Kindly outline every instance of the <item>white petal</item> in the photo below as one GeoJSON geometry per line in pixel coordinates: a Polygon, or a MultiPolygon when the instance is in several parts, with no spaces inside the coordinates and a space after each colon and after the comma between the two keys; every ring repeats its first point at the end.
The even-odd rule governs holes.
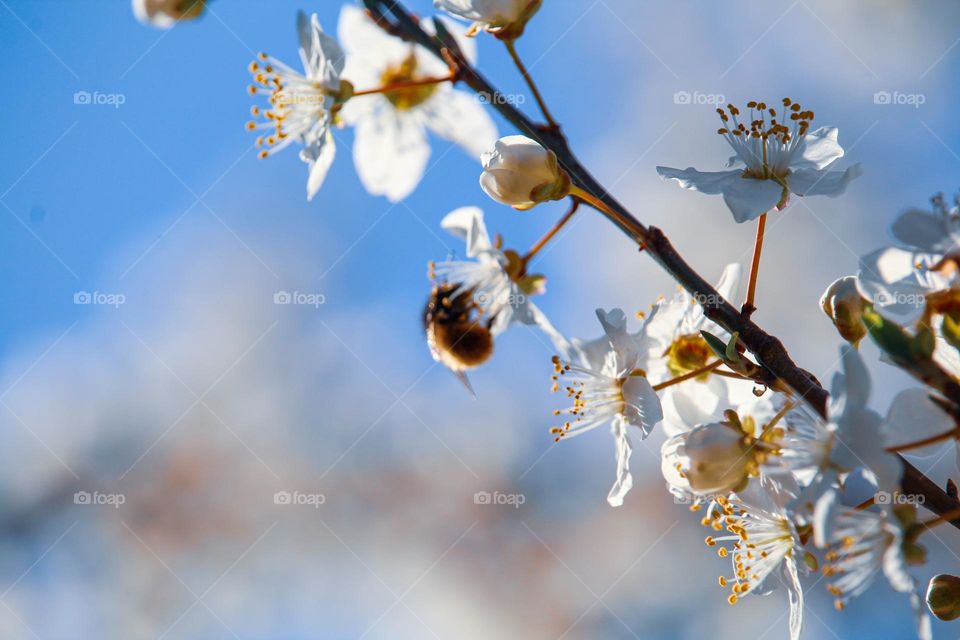
{"type": "Polygon", "coordinates": [[[856,349],[848,345],[844,345],[840,348],[843,371],[835,374],[832,382],[829,412],[831,420],[837,420],[843,414],[860,410],[866,407],[870,392],[870,380],[868,372],[862,358],[856,349]]]}
{"type": "Polygon", "coordinates": [[[737,297],[740,288],[742,276],[742,266],[738,263],[731,263],[726,266],[716,287],[717,292],[725,299],[730,301],[737,297]]]}
{"type": "Polygon", "coordinates": [[[659,398],[647,379],[642,376],[631,376],[623,383],[622,392],[626,408],[625,413],[625,419],[630,425],[640,428],[645,438],[651,431],[663,418],[663,413],[659,398]]]}
{"type": "Polygon", "coordinates": [[[496,143],[498,135],[496,126],[486,110],[471,94],[447,88],[439,89],[434,96],[421,106],[426,125],[440,136],[452,141],[463,148],[478,161],[481,155],[493,148],[496,143]]]}
{"type": "Polygon", "coordinates": [[[476,257],[480,252],[490,250],[492,246],[484,221],[483,211],[477,207],[468,206],[459,208],[447,214],[441,221],[442,228],[465,242],[467,246],[467,257],[476,257]]]}
{"type": "Polygon", "coordinates": [[[861,164],[856,164],[843,171],[818,170],[810,169],[801,169],[791,172],[787,179],[790,190],[800,196],[824,195],[834,197],[843,194],[850,181],[862,174],[861,164]]]}
{"type": "Polygon", "coordinates": [[[624,496],[629,492],[633,485],[633,480],[629,468],[629,461],[632,454],[632,446],[630,442],[627,427],[621,419],[616,419],[611,426],[611,432],[615,440],[616,458],[616,479],[608,494],[607,500],[611,507],[622,506],[624,496]]]}
{"type": "Polygon", "coordinates": [[[422,178],[430,153],[430,148],[425,138],[425,131],[416,119],[399,114],[393,109],[386,108],[379,111],[375,116],[361,121],[356,128],[354,148],[354,161],[359,176],[366,189],[373,195],[384,195],[392,202],[399,201],[411,193],[422,178]]]}
{"type": "Polygon", "coordinates": [[[715,376],[711,376],[705,381],[694,380],[671,387],[663,393],[662,404],[665,417],[664,432],[669,436],[677,435],[691,430],[694,426],[708,422],[722,413],[723,409],[730,408],[726,402],[727,388],[721,379],[715,376]]]}
{"type": "Polygon", "coordinates": [[[378,26],[360,8],[346,4],[341,8],[337,32],[339,41],[347,52],[349,65],[349,58],[354,57],[363,58],[376,68],[383,68],[404,59],[410,53],[410,45],[397,38],[391,36],[378,26]]]}
{"type": "Polygon", "coordinates": [[[613,375],[625,370],[631,370],[635,367],[638,354],[638,343],[626,330],[627,321],[625,313],[620,309],[613,309],[608,312],[598,307],[596,314],[616,355],[616,370],[613,375]]]}
{"type": "Polygon", "coordinates": [[[937,258],[928,254],[919,254],[895,247],[888,247],[871,253],[861,258],[857,281],[859,291],[869,301],[873,303],[877,311],[888,318],[902,324],[910,324],[921,316],[925,304],[925,294],[948,286],[947,282],[930,271],[917,269],[917,265],[933,264],[937,258]]]}
{"type": "Polygon", "coordinates": [[[797,569],[797,559],[791,558],[784,559],[784,571],[786,578],[786,587],[788,592],[789,606],[789,628],[791,640],[799,640],[801,633],[804,604],[803,591],[800,581],[797,569]]]}
{"type": "Polygon", "coordinates": [[[573,348],[569,341],[555,328],[544,313],[536,306],[532,303],[527,303],[533,323],[537,326],[549,337],[554,348],[564,359],[568,361],[572,359],[573,348]]]}
{"type": "MultiPolygon", "coordinates": [[[[932,401],[928,390],[919,387],[901,391],[892,401],[882,427],[884,445],[889,448],[918,441],[948,432],[954,428],[954,423],[950,416],[932,401]]],[[[928,455],[934,453],[941,448],[942,442],[923,449],[910,449],[909,455],[928,455]]]]}
{"type": "Polygon", "coordinates": [[[313,14],[309,20],[304,12],[299,11],[297,17],[297,27],[300,43],[300,55],[304,68],[312,78],[320,77],[329,82],[340,75],[343,71],[346,57],[337,40],[322,30],[317,14],[313,14]]]}
{"type": "Polygon", "coordinates": [[[820,170],[826,167],[844,155],[844,151],[838,142],[838,129],[834,127],[822,127],[807,134],[796,153],[796,158],[791,164],[791,168],[820,170]]]}
{"type": "Polygon", "coordinates": [[[917,630],[918,640],[932,640],[932,634],[931,621],[924,598],[915,589],[910,595],[911,606],[913,610],[917,630]]]}
{"type": "Polygon", "coordinates": [[[681,187],[711,195],[716,195],[722,193],[728,184],[741,177],[743,171],[739,169],[720,172],[702,172],[690,167],[684,170],[667,167],[659,166],[655,169],[663,180],[676,180],[681,187]]]}
{"type": "Polygon", "coordinates": [[[335,142],[329,129],[324,136],[308,147],[303,148],[300,154],[301,159],[309,163],[309,169],[307,185],[307,192],[308,200],[312,200],[321,187],[335,158],[335,142]]]}
{"type": "Polygon", "coordinates": [[[805,491],[803,498],[815,503],[812,523],[814,531],[814,545],[819,548],[825,548],[834,538],[835,516],[842,507],[839,501],[839,494],[836,488],[824,486],[827,484],[822,482],[817,485],[821,488],[817,495],[805,491]]]}
{"type": "Polygon", "coordinates": [[[777,183],[771,180],[760,180],[742,177],[731,181],[724,187],[723,196],[725,202],[733,214],[735,221],[741,223],[753,220],[774,208],[782,198],[783,192],[782,187],[777,183]]]}
{"type": "Polygon", "coordinates": [[[896,239],[909,246],[933,253],[945,253],[949,250],[955,248],[955,243],[949,235],[949,231],[946,227],[942,216],[918,209],[910,209],[901,214],[894,222],[891,227],[891,232],[896,239]]]}

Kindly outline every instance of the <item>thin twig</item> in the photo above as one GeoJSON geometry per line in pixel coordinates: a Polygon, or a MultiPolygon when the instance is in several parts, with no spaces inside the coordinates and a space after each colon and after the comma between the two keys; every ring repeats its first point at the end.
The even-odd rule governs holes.
{"type": "Polygon", "coordinates": [[[517,53],[515,45],[515,40],[509,39],[504,41],[505,46],[510,56],[514,62],[534,96],[547,123],[550,127],[556,129],[558,125],[549,110],[537,86],[529,72],[517,53]]]}

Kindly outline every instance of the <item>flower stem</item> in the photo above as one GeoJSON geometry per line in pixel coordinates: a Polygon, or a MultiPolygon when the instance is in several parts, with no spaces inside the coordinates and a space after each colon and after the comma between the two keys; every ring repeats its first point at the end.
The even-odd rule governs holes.
{"type": "Polygon", "coordinates": [[[929,529],[939,524],[952,521],[960,518],[960,507],[946,512],[928,520],[920,522],[915,526],[926,528],[924,529],[929,529]]]}
{"type": "Polygon", "coordinates": [[[730,378],[738,380],[753,380],[753,379],[739,374],[731,371],[718,371],[713,371],[713,374],[718,376],[730,378]]]}
{"type": "Polygon", "coordinates": [[[448,75],[440,77],[431,77],[395,83],[372,89],[368,89],[354,92],[351,97],[379,94],[432,85],[455,80],[456,75],[452,73],[448,75]]]}
{"type": "Polygon", "coordinates": [[[536,242],[522,259],[524,269],[533,257],[545,246],[546,246],[574,215],[580,205],[580,200],[574,198],[569,209],[559,221],[544,235],[536,242]]]}
{"type": "Polygon", "coordinates": [[[653,391],[658,391],[694,378],[714,370],[723,364],[721,360],[717,360],[709,364],[676,377],[653,386],[653,391]]]}
{"type": "Polygon", "coordinates": [[[924,447],[944,441],[957,438],[960,434],[960,428],[954,428],[947,432],[928,437],[914,442],[886,448],[887,452],[896,453],[924,447]]]}
{"type": "Polygon", "coordinates": [[[569,195],[581,201],[600,212],[610,219],[621,222],[625,229],[630,229],[629,233],[634,236],[637,242],[641,245],[641,249],[646,246],[646,229],[632,224],[617,211],[609,206],[602,200],[594,196],[590,193],[576,186],[572,186],[570,190],[569,195]]]}
{"type": "Polygon", "coordinates": [[[745,312],[749,315],[755,308],[754,304],[764,235],[767,214],[765,213],[759,217],[749,280],[746,300],[744,306],[745,312]]]}
{"type": "Polygon", "coordinates": [[[559,126],[549,111],[543,98],[539,90],[527,69],[521,60],[516,50],[514,40],[508,39],[503,41],[506,48],[514,62],[534,96],[547,123],[552,128],[556,130],[559,126]]]}

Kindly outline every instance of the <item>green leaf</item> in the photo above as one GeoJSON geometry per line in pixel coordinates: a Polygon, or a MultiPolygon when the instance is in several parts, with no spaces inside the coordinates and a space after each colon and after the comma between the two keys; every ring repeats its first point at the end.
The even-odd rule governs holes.
{"type": "Polygon", "coordinates": [[[922,327],[915,337],[894,322],[888,320],[875,311],[872,307],[866,307],[863,312],[864,323],[873,340],[898,365],[907,368],[924,361],[929,360],[933,352],[935,344],[935,338],[928,327],[922,327]]]}

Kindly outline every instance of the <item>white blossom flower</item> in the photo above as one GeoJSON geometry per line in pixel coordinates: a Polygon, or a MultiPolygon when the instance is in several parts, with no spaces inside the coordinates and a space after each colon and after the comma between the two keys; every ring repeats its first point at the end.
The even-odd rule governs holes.
{"type": "Polygon", "coordinates": [[[787,477],[805,487],[798,503],[806,509],[819,508],[820,501],[832,499],[839,479],[855,469],[863,468],[875,477],[881,490],[893,492],[899,484],[902,466],[897,458],[886,450],[895,436],[908,431],[910,421],[923,407],[915,406],[916,398],[905,396],[891,407],[891,412],[886,421],[866,406],[870,385],[866,369],[857,351],[845,346],[841,353],[844,372],[835,374],[826,420],[808,406],[785,398],[772,402],[764,399],[744,404],[724,422],[711,421],[674,436],[665,442],[662,449],[662,471],[673,493],[701,497],[734,491],[751,477],[770,476],[781,482],[787,477]],[[724,427],[731,432],[722,437],[724,427]]]}
{"type": "Polygon", "coordinates": [[[631,426],[639,431],[641,437],[646,437],[662,417],[660,402],[642,368],[644,364],[643,355],[647,349],[642,329],[638,334],[628,334],[626,316],[622,310],[616,309],[607,312],[599,308],[596,313],[606,335],[589,342],[573,341],[566,358],[554,357],[554,392],[562,388],[574,404],[567,409],[553,411],[556,416],[565,414],[569,416],[562,426],[550,429],[557,440],[582,434],[602,425],[609,424],[616,443],[616,480],[608,495],[608,503],[612,506],[621,506],[625,495],[632,486],[632,477],[629,470],[629,461],[632,451],[629,432],[631,426]]]}
{"type": "Polygon", "coordinates": [[[726,528],[729,535],[706,537],[706,544],[711,547],[718,546],[719,556],[733,558],[733,577],[720,576],[720,586],[730,587],[729,604],[736,604],[740,598],[749,593],[766,593],[782,583],[788,591],[789,607],[789,627],[791,640],[798,640],[802,626],[803,596],[799,573],[805,553],[802,542],[787,506],[796,497],[791,487],[765,478],[750,483],[746,489],[727,498],[719,496],[701,522],[718,532],[726,528]]]}
{"type": "Polygon", "coordinates": [[[556,155],[528,137],[520,135],[510,135],[498,140],[493,151],[484,153],[481,157],[483,169],[480,179],[481,188],[494,200],[521,210],[529,209],[541,202],[565,198],[570,190],[570,177],[559,168],[556,155]]]}
{"type": "Polygon", "coordinates": [[[142,23],[165,29],[173,26],[179,21],[189,20],[197,18],[202,14],[205,8],[205,0],[132,0],[132,7],[135,15],[142,23]]]}
{"type": "Polygon", "coordinates": [[[663,179],[676,181],[684,188],[712,195],[721,194],[737,223],[752,220],[776,207],[780,209],[786,208],[790,193],[800,196],[817,195],[838,196],[844,192],[849,182],[861,174],[860,164],[854,165],[844,171],[828,170],[845,153],[837,141],[838,129],[825,127],[809,132],[813,111],[803,111],[799,104],[784,97],[782,114],[778,120],[776,108],[752,101],[747,104],[750,114],[746,124],[739,120],[740,110],[732,105],[727,105],[727,111],[717,108],[723,125],[718,131],[736,152],[728,164],[731,170],[718,172],[701,172],[691,167],[684,170],[660,166],[656,169],[663,179]],[[787,120],[792,121],[791,127],[786,125],[787,120]]]}
{"type": "MultiPolygon", "coordinates": [[[[684,290],[680,290],[673,298],[659,302],[654,308],[645,331],[651,337],[648,361],[650,379],[657,383],[698,370],[713,360],[713,353],[700,333],[705,330],[725,340],[730,334],[705,316],[702,304],[717,305],[719,300],[696,299],[684,290]]],[[[752,382],[735,380],[708,373],[688,381],[665,388],[660,394],[664,412],[664,431],[671,436],[688,431],[694,425],[710,422],[722,413],[754,398],[752,382]]],[[[733,263],[726,267],[716,287],[718,294],[725,300],[733,300],[738,294],[742,271],[739,264],[733,263]]]]}
{"type": "MultiPolygon", "coordinates": [[[[904,528],[895,511],[887,505],[880,510],[864,510],[839,506],[830,512],[832,536],[826,540],[817,540],[817,545],[830,547],[825,556],[826,563],[822,574],[829,579],[827,589],[836,598],[835,605],[838,610],[842,610],[849,600],[862,594],[870,585],[879,572],[883,572],[892,588],[896,591],[909,594],[916,621],[918,637],[924,640],[929,640],[931,636],[930,620],[917,582],[907,570],[907,561],[904,549],[904,528]]],[[[816,521],[814,527],[816,532],[822,523],[816,521]]]]}
{"type": "MultiPolygon", "coordinates": [[[[448,81],[352,98],[345,104],[341,113],[344,122],[355,127],[353,152],[356,169],[363,185],[372,195],[383,195],[393,202],[401,200],[412,192],[423,176],[431,152],[426,134],[428,130],[459,145],[475,158],[492,146],[497,137],[496,127],[480,102],[470,94],[454,89],[448,81]]],[[[423,47],[405,42],[384,32],[359,8],[347,5],[342,7],[337,34],[347,53],[346,75],[359,91],[449,75],[450,71],[446,64],[423,47]]],[[[463,29],[449,22],[449,28],[470,63],[476,60],[476,43],[463,36],[463,29]]],[[[429,32],[433,29],[432,21],[424,20],[421,25],[429,32]]]]}
{"type": "Polygon", "coordinates": [[[280,61],[263,53],[249,66],[255,82],[250,87],[250,94],[268,95],[271,107],[263,110],[256,106],[252,107],[252,116],[264,118],[261,122],[250,121],[246,127],[251,130],[267,129],[270,133],[257,137],[257,145],[264,148],[260,153],[261,159],[273,154],[294,142],[303,145],[299,157],[309,165],[307,188],[308,199],[312,199],[321,186],[334,159],[335,147],[330,128],[332,118],[331,109],[343,92],[340,77],[344,67],[344,54],[336,40],[323,32],[316,14],[308,21],[304,13],[300,12],[297,19],[300,47],[299,51],[304,70],[301,74],[280,61]]]}
{"type": "Polygon", "coordinates": [[[804,408],[800,415],[806,418],[795,421],[794,429],[788,430],[781,445],[783,463],[795,472],[807,472],[812,475],[811,481],[798,502],[808,509],[813,506],[815,513],[835,499],[839,479],[855,469],[864,469],[871,475],[880,491],[893,492],[899,485],[903,468],[898,458],[887,450],[887,435],[897,427],[885,423],[881,416],[867,407],[871,385],[868,372],[858,350],[845,344],[840,350],[843,370],[833,375],[826,422],[810,409],[804,408]]]}
{"type": "Polygon", "coordinates": [[[462,207],[444,217],[441,226],[453,235],[465,241],[467,261],[449,260],[432,264],[432,271],[437,278],[457,286],[452,295],[456,296],[464,292],[471,292],[475,303],[485,317],[491,320],[490,331],[495,337],[514,323],[539,326],[554,342],[558,349],[564,349],[566,341],[552,325],[540,309],[533,304],[532,297],[544,291],[545,279],[542,275],[526,273],[526,266],[515,251],[498,247],[490,239],[484,221],[483,213],[478,207],[462,207]]]}
{"type": "Polygon", "coordinates": [[[467,32],[471,36],[483,29],[503,39],[514,39],[522,35],[526,24],[540,8],[543,0],[434,0],[434,7],[445,11],[461,18],[475,22],[467,32]]]}
{"type": "Polygon", "coordinates": [[[948,206],[941,194],[932,198],[933,212],[911,209],[900,215],[891,228],[894,238],[905,246],[884,247],[861,258],[857,284],[862,294],[873,303],[877,311],[894,321],[904,324],[917,320],[923,312],[927,294],[953,288],[960,284],[958,265],[960,258],[960,205],[948,206]]]}

